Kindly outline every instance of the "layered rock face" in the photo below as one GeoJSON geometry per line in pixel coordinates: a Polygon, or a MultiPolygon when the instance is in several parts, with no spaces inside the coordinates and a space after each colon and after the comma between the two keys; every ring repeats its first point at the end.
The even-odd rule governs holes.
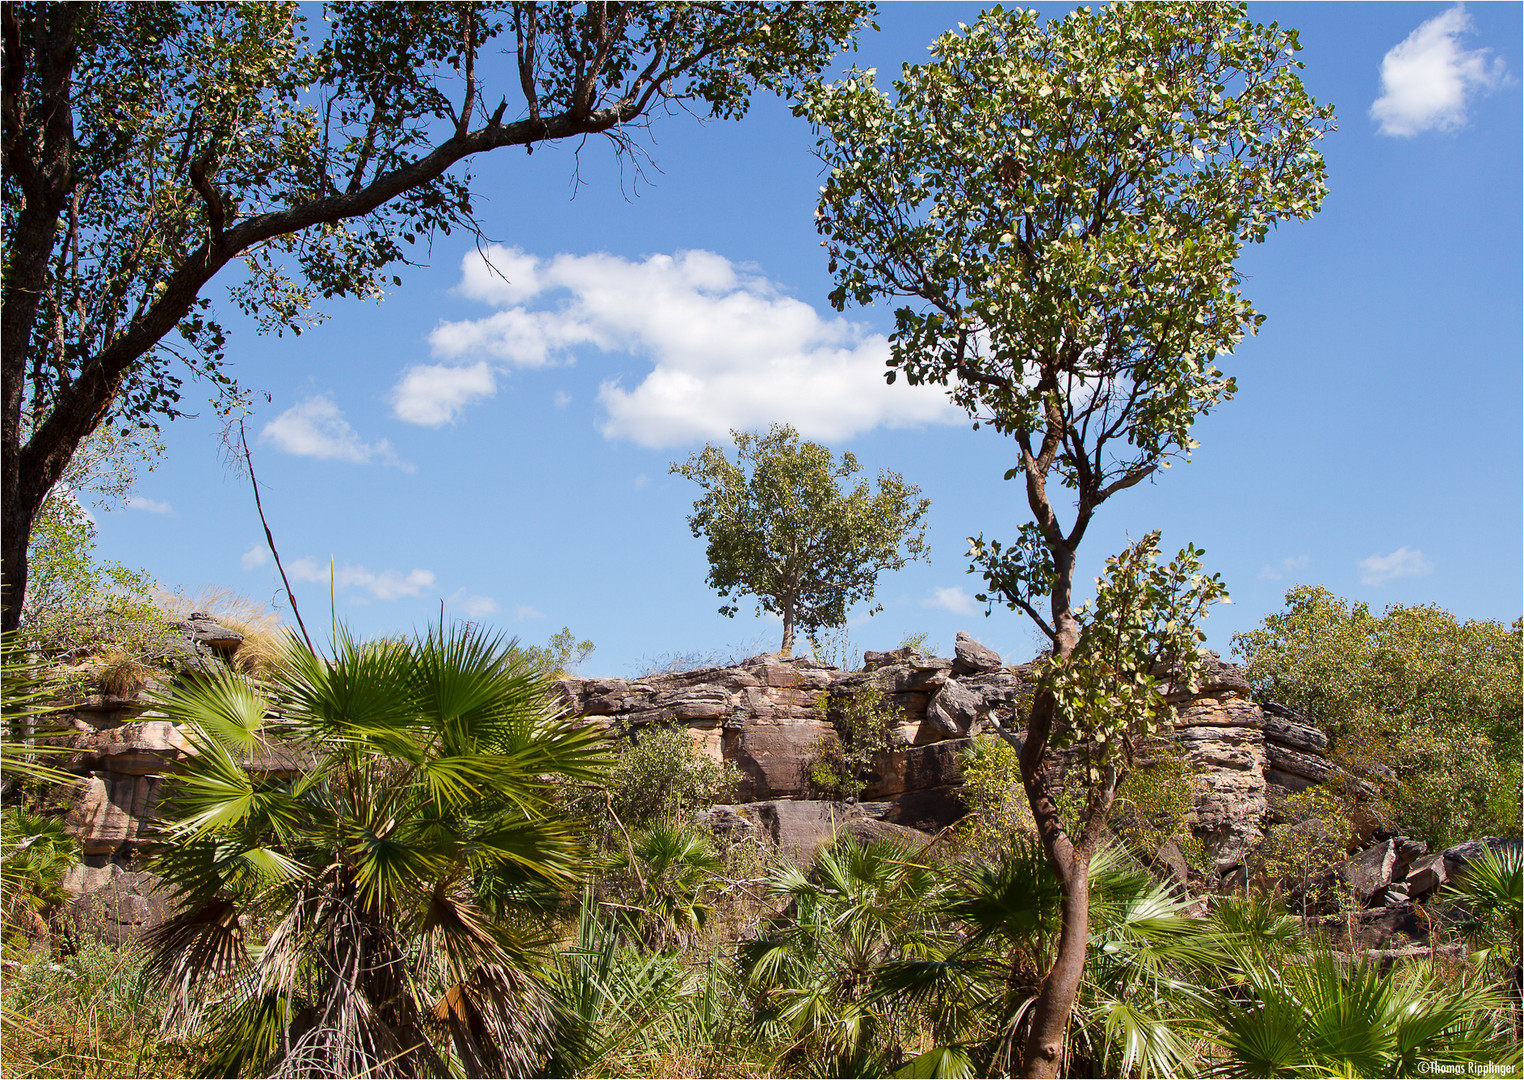
{"type": "MultiPolygon", "coordinates": [[[[872,687],[900,717],[898,745],[887,755],[854,816],[932,832],[962,815],[960,755],[973,737],[1001,727],[1018,732],[1034,689],[1030,666],[1005,667],[996,653],[959,633],[953,659],[928,657],[909,649],[865,653],[863,671],[843,672],[804,658],[753,657],[734,666],[633,679],[567,679],[557,683],[569,711],[637,737],[642,726],[653,723],[684,723],[711,757],[736,764],[742,776],[738,804],[811,800],[808,765],[837,735],[833,720],[851,695],[872,687]]],[[[1273,800],[1323,779],[1331,771],[1322,734],[1288,710],[1257,705],[1240,670],[1209,653],[1196,693],[1178,697],[1176,729],[1179,747],[1198,772],[1195,829],[1223,872],[1235,866],[1261,837],[1263,824],[1273,800]]]]}
{"type": "MultiPolygon", "coordinates": [[[[719,808],[757,835],[803,850],[844,823],[863,835],[881,835],[903,827],[935,832],[963,815],[961,755],[974,737],[1001,727],[1019,733],[1034,690],[1031,665],[1005,667],[998,654],[959,633],[952,658],[929,657],[909,648],[865,654],[863,670],[847,673],[803,657],[757,656],[731,666],[636,678],[572,678],[557,683],[568,712],[635,738],[650,724],[681,723],[706,755],[735,765],[741,778],[734,808],[719,808]],[[865,689],[877,690],[898,721],[898,737],[860,801],[849,807],[815,800],[807,770],[823,749],[838,740],[836,723],[847,701],[865,689]]],[[[1260,837],[1264,821],[1279,799],[1327,777],[1326,737],[1291,710],[1255,704],[1240,670],[1209,656],[1197,692],[1177,699],[1177,742],[1198,772],[1194,828],[1223,871],[1234,867],[1260,837]]],[[[86,698],[65,715],[75,729],[70,769],[81,778],[55,797],[70,808],[67,821],[80,837],[84,859],[64,884],[78,895],[102,887],[132,866],[155,814],[163,777],[190,749],[174,723],[147,711],[140,698],[86,698]]],[[[220,662],[217,652],[237,649],[237,635],[201,616],[182,623],[189,674],[220,662]]],[[[249,762],[259,771],[299,772],[300,762],[272,750],[271,761],[249,762]]]]}
{"type": "MultiPolygon", "coordinates": [[[[49,720],[72,729],[64,742],[75,751],[62,766],[80,779],[51,793],[53,803],[69,807],[65,822],[80,839],[82,860],[68,871],[62,887],[79,896],[108,885],[132,865],[155,816],[165,773],[190,751],[176,724],[145,708],[146,701],[169,685],[155,678],[131,696],[92,695],[79,700],[49,720]]],[[[215,670],[242,641],[242,636],[198,613],[177,624],[181,639],[178,653],[169,662],[185,675],[215,670]]]]}

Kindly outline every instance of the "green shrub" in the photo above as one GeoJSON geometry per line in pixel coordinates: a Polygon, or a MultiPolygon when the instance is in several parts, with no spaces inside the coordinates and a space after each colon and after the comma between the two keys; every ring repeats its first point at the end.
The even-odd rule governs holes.
{"type": "Polygon", "coordinates": [[[1172,741],[1159,740],[1145,748],[1149,756],[1129,772],[1119,787],[1109,824],[1111,830],[1146,866],[1156,863],[1161,848],[1173,841],[1189,866],[1204,871],[1210,864],[1210,859],[1201,840],[1192,834],[1190,826],[1194,817],[1198,769],[1184,757],[1172,741]]]}
{"type": "Polygon", "coordinates": [[[567,797],[572,809],[592,821],[606,834],[617,828],[609,812],[627,829],[641,828],[654,822],[681,820],[696,809],[732,798],[740,776],[734,764],[717,762],[700,751],[687,727],[678,724],[652,724],[636,729],[620,725],[615,763],[605,789],[572,789],[567,797]]]}
{"type": "Polygon", "coordinates": [[[1020,775],[1019,759],[1013,747],[998,736],[976,736],[963,752],[960,763],[964,779],[961,797],[970,814],[959,823],[960,836],[970,848],[987,861],[998,862],[1009,850],[1017,835],[1035,835],[1035,827],[1020,775]]]}
{"type": "Polygon", "coordinates": [[[1304,915],[1313,907],[1340,906],[1348,899],[1337,869],[1346,859],[1353,832],[1348,806],[1333,792],[1321,785],[1285,797],[1279,812],[1285,820],[1271,826],[1250,860],[1251,868],[1274,890],[1299,901],[1304,915]]]}
{"type": "Polygon", "coordinates": [[[867,685],[835,704],[824,693],[817,703],[817,711],[833,720],[838,739],[820,739],[811,748],[805,777],[817,797],[835,799],[857,799],[877,776],[881,761],[896,745],[899,715],[887,702],[882,691],[867,685]]]}

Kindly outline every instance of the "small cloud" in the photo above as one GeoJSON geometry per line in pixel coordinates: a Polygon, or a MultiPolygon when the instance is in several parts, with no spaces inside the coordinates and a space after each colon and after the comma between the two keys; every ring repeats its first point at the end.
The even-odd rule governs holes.
{"type": "Polygon", "coordinates": [[[131,509],[164,515],[172,513],[173,507],[167,502],[136,495],[128,495],[124,501],[124,505],[131,509]]]}
{"type": "Polygon", "coordinates": [[[1298,556],[1285,558],[1278,564],[1268,564],[1262,568],[1258,575],[1261,580],[1278,581],[1291,576],[1309,566],[1310,557],[1304,554],[1298,556]]]}
{"type": "Polygon", "coordinates": [[[564,391],[558,390],[553,394],[553,401],[557,408],[564,408],[569,405],[572,399],[570,395],[564,391]]]}
{"type": "Polygon", "coordinates": [[[485,360],[466,366],[436,365],[415,365],[406,370],[393,392],[393,410],[396,417],[406,422],[423,426],[438,427],[454,421],[463,408],[477,399],[496,395],[496,376],[485,360]]]}
{"type": "Polygon", "coordinates": [[[535,619],[541,619],[545,618],[543,613],[531,606],[527,605],[518,605],[515,610],[515,617],[520,620],[535,619]]]}
{"type": "Polygon", "coordinates": [[[246,571],[252,570],[265,565],[269,562],[269,554],[266,548],[258,544],[253,544],[241,557],[241,566],[246,571]]]}
{"type": "Polygon", "coordinates": [[[267,424],[258,439],[292,455],[327,460],[342,460],[361,464],[380,461],[411,471],[411,467],[399,461],[387,439],[367,444],[344,418],[341,410],[325,395],[316,395],[288,409],[267,424]]]}
{"type": "Polygon", "coordinates": [[[1425,557],[1422,551],[1405,546],[1387,555],[1373,555],[1359,562],[1362,584],[1380,586],[1395,578],[1425,576],[1433,572],[1434,564],[1425,557]]]}
{"type": "Polygon", "coordinates": [[[634,478],[633,485],[636,490],[642,490],[649,486],[650,482],[650,477],[643,473],[640,473],[634,478]]]}
{"type": "Polygon", "coordinates": [[[1382,95],[1371,105],[1370,116],[1379,123],[1382,134],[1407,138],[1427,130],[1453,130],[1465,125],[1467,100],[1473,92],[1491,90],[1503,81],[1505,66],[1503,59],[1490,57],[1490,49],[1464,50],[1459,37],[1472,29],[1471,20],[1459,4],[1424,23],[1384,56],[1381,67],[1382,95]]]}
{"type": "MultiPolygon", "coordinates": [[[[361,566],[345,565],[332,571],[334,584],[338,588],[352,588],[363,589],[379,600],[392,600],[407,596],[419,596],[434,584],[435,576],[432,571],[416,568],[404,575],[391,569],[376,574],[361,566]]],[[[305,557],[294,561],[289,568],[290,576],[298,581],[328,583],[330,579],[330,566],[305,557]]]]}
{"type": "Polygon", "coordinates": [[[959,615],[973,615],[978,613],[973,597],[959,586],[934,588],[933,595],[920,601],[923,608],[939,608],[959,615]]]}
{"type": "Polygon", "coordinates": [[[484,596],[467,594],[462,588],[452,595],[447,602],[452,606],[458,608],[471,618],[482,618],[497,611],[498,605],[493,599],[484,596]]]}

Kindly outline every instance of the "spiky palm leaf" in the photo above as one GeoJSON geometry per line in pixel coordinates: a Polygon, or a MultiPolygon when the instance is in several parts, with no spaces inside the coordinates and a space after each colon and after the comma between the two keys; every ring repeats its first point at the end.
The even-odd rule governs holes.
{"type": "Polygon", "coordinates": [[[789,867],[774,877],[772,889],[789,907],[756,939],[743,943],[738,957],[763,1031],[783,1045],[785,1056],[802,1057],[815,1069],[835,1075],[862,1075],[895,1063],[898,1006],[914,995],[885,991],[880,980],[897,963],[944,961],[957,945],[948,925],[939,917],[948,876],[925,862],[919,849],[886,840],[864,843],[847,836],[821,853],[808,873],[789,867]]]}
{"type": "Polygon", "coordinates": [[[1373,962],[1350,963],[1327,949],[1281,964],[1255,958],[1246,965],[1242,974],[1252,990],[1252,999],[1235,1007],[1202,1009],[1201,1030],[1228,1055],[1216,1072],[1237,1078],[1323,1075],[1358,1077],[1400,1077],[1464,1073],[1485,1062],[1507,1076],[1519,1069],[1520,1051],[1503,1016],[1502,998],[1473,986],[1441,984],[1420,966],[1385,973],[1373,962]]]}
{"type": "Polygon", "coordinates": [[[176,991],[167,1023],[207,1022],[230,1034],[212,1068],[227,1074],[360,1075],[368,1071],[524,1075],[536,1067],[552,1021],[539,970],[544,943],[521,902],[546,889],[566,890],[588,866],[577,830],[551,810],[554,777],[594,781],[607,761],[601,734],[560,719],[544,682],[504,642],[468,631],[435,630],[412,642],[360,643],[341,630],[330,660],[294,648],[263,688],[229,671],[154,702],[182,727],[195,752],[170,785],[164,847],[154,867],[177,891],[179,910],[153,937],[153,972],[176,991]],[[299,777],[281,780],[247,766],[271,747],[311,759],[299,777]],[[250,919],[274,924],[261,950],[252,950],[244,935],[250,919]]]}

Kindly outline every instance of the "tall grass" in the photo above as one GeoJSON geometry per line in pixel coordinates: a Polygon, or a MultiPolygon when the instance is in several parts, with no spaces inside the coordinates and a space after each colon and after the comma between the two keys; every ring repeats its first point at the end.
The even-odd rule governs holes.
{"type": "Polygon", "coordinates": [[[147,953],[136,947],[119,948],[91,942],[74,956],[58,962],[45,956],[26,963],[7,960],[0,1000],[3,1011],[3,1037],[0,1041],[0,1078],[100,1078],[185,1076],[197,1071],[199,1056],[194,1046],[161,1037],[158,1031],[163,999],[141,976],[147,953]]]}

